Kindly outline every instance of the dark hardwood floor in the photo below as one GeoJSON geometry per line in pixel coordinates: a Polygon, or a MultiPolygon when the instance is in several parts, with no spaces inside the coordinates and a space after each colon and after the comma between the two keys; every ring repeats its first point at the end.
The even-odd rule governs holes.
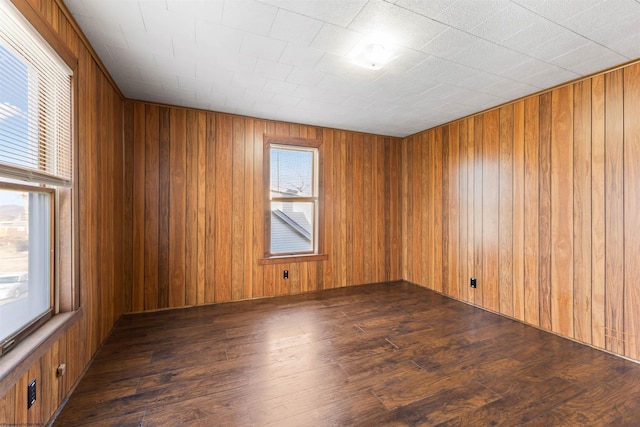
{"type": "Polygon", "coordinates": [[[389,283],[334,290],[319,293],[125,316],[121,319],[54,424],[58,426],[90,425],[149,426],[199,425],[206,426],[303,426],[450,425],[461,426],[506,425],[637,426],[640,422],[640,365],[495,315],[407,283],[389,283]]]}

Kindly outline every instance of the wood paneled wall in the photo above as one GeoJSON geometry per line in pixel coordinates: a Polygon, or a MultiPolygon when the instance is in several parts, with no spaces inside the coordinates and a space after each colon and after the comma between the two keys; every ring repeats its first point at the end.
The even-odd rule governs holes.
{"type": "Polygon", "coordinates": [[[133,160],[129,181],[133,208],[131,231],[133,238],[132,251],[125,255],[133,260],[133,278],[128,309],[138,311],[187,306],[305,292],[401,278],[401,143],[400,139],[286,123],[131,101],[125,106],[125,135],[127,148],[132,150],[133,160]],[[324,153],[322,161],[322,222],[319,226],[328,260],[279,264],[258,264],[264,253],[263,138],[265,134],[308,138],[322,141],[324,153]],[[289,270],[289,280],[282,279],[282,270],[289,270]]]}
{"type": "Polygon", "coordinates": [[[123,313],[128,288],[124,286],[127,263],[123,251],[127,244],[127,236],[124,232],[125,193],[124,188],[123,125],[123,102],[120,94],[103,71],[61,2],[50,0],[15,0],[15,2],[28,3],[41,15],[63,42],[78,58],[76,103],[78,118],[76,131],[78,138],[78,208],[75,213],[78,219],[77,241],[80,253],[79,277],[80,299],[83,312],[82,318],[46,351],[39,361],[28,369],[15,384],[2,384],[2,388],[9,391],[0,395],[0,425],[44,425],[55,412],[110,331],[118,317],[123,313]],[[27,411],[26,398],[27,385],[34,377],[37,381],[37,403],[27,411]],[[61,362],[67,365],[67,373],[61,377],[56,377],[56,369],[61,362]]]}
{"type": "Polygon", "coordinates": [[[638,360],[640,355],[640,285],[638,281],[640,241],[636,235],[640,221],[640,65],[636,64],[577,82],[405,138],[402,149],[403,179],[403,278],[459,299],[583,342],[638,360]],[[479,280],[477,289],[470,288],[469,279],[474,276],[479,280]]]}

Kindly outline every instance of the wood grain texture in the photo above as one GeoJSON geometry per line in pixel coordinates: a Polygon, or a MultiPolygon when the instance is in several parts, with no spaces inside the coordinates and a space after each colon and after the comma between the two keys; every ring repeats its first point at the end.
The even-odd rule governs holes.
{"type": "MultiPolygon", "coordinates": [[[[474,272],[473,276],[478,280],[482,280],[483,276],[483,192],[483,155],[484,123],[483,116],[480,115],[473,118],[475,131],[474,140],[475,151],[474,156],[474,204],[475,208],[474,213],[474,272]]],[[[472,290],[473,294],[473,301],[476,305],[483,306],[483,287],[481,286],[472,290]]]]}
{"type": "MultiPolygon", "coordinates": [[[[16,383],[1,387],[10,390],[0,396],[0,424],[46,425],[62,403],[128,304],[144,304],[144,287],[138,288],[135,296],[125,284],[144,277],[144,262],[134,269],[132,259],[144,255],[144,234],[131,234],[131,224],[139,220],[134,206],[140,206],[140,200],[136,196],[136,185],[145,180],[145,169],[140,169],[137,175],[126,169],[132,159],[140,156],[145,149],[145,127],[141,126],[135,133],[133,128],[124,126],[123,117],[125,113],[145,117],[131,104],[125,106],[119,91],[104,73],[102,66],[83,36],[77,33],[75,22],[69,21],[71,15],[62,3],[49,0],[35,1],[15,0],[22,11],[24,7],[31,8],[30,20],[41,20],[33,27],[46,29],[58,37],[57,42],[78,58],[74,76],[77,83],[75,98],[76,122],[74,132],[77,136],[78,145],[74,155],[77,159],[77,182],[74,188],[78,201],[73,213],[78,225],[74,229],[78,253],[77,271],[80,303],[83,313],[79,321],[46,348],[37,362],[19,374],[21,379],[16,383]],[[26,384],[36,378],[37,388],[37,402],[30,410],[26,409],[26,384]],[[56,377],[55,372],[60,363],[66,363],[67,371],[63,377],[56,377]],[[127,134],[132,144],[125,150],[123,133],[127,134]]],[[[144,194],[141,194],[142,207],[144,215],[144,194]]]]}
{"type": "Polygon", "coordinates": [[[587,80],[574,85],[573,163],[573,252],[573,309],[575,338],[581,342],[591,343],[592,327],[591,323],[592,315],[591,246],[592,223],[591,218],[591,177],[591,81],[587,80]]]}
{"type": "Polygon", "coordinates": [[[513,215],[512,226],[513,248],[513,318],[524,321],[525,303],[525,248],[525,241],[524,237],[525,233],[524,221],[525,213],[525,169],[524,165],[525,157],[525,113],[524,100],[514,104],[513,141],[513,163],[512,167],[513,175],[513,215]]]}
{"type": "Polygon", "coordinates": [[[169,307],[180,307],[185,306],[186,294],[186,241],[187,222],[186,175],[186,159],[187,155],[186,136],[186,110],[171,110],[169,118],[170,122],[170,130],[169,151],[170,155],[169,174],[169,230],[168,235],[171,237],[169,241],[168,278],[169,282],[176,285],[169,288],[169,307]]]}
{"type": "Polygon", "coordinates": [[[524,319],[527,323],[538,325],[540,320],[539,277],[539,149],[539,97],[525,99],[525,161],[524,165],[525,185],[524,239],[525,245],[525,263],[524,267],[525,283],[525,296],[524,319]]]}
{"type": "Polygon", "coordinates": [[[450,299],[429,290],[406,283],[383,283],[324,291],[319,293],[123,316],[53,426],[110,425],[171,425],[182,424],[217,425],[404,425],[538,425],[602,425],[633,425],[637,420],[640,391],[637,381],[639,365],[450,299]]]}
{"type": "Polygon", "coordinates": [[[513,258],[513,203],[514,199],[513,192],[513,155],[514,133],[514,109],[512,104],[499,109],[499,186],[499,199],[498,220],[499,250],[498,284],[499,300],[499,312],[512,317],[514,313],[513,258]]]}
{"type": "Polygon", "coordinates": [[[636,234],[640,227],[640,172],[638,166],[640,162],[640,123],[638,119],[640,115],[640,65],[636,64],[624,69],[624,213],[624,260],[625,288],[624,293],[625,315],[625,355],[634,359],[640,359],[640,317],[637,313],[640,306],[640,287],[637,283],[637,279],[640,275],[640,263],[638,263],[638,254],[640,254],[640,241],[636,234]]]}
{"type": "Polygon", "coordinates": [[[469,301],[468,289],[470,289],[468,284],[469,280],[469,241],[468,237],[469,229],[469,186],[468,135],[468,120],[461,120],[459,123],[459,213],[459,234],[458,241],[460,245],[459,250],[458,288],[459,298],[464,301],[469,301]]]}
{"type": "Polygon", "coordinates": [[[624,266],[624,159],[623,114],[623,70],[617,70],[605,75],[605,198],[606,202],[605,231],[606,296],[605,327],[605,344],[607,349],[617,353],[623,354],[625,345],[624,328],[624,266]]]}
{"type": "Polygon", "coordinates": [[[158,183],[157,200],[158,212],[157,216],[158,228],[157,246],[158,256],[157,264],[158,268],[157,276],[158,284],[157,291],[158,303],[157,301],[158,308],[168,308],[170,305],[169,301],[171,292],[170,281],[170,243],[171,239],[170,228],[170,222],[171,202],[170,195],[172,178],[170,174],[171,156],[171,141],[170,136],[172,128],[170,118],[171,111],[168,107],[160,106],[158,114],[158,183]]]}
{"type": "Polygon", "coordinates": [[[605,88],[605,76],[601,75],[592,78],[591,145],[591,165],[592,175],[591,186],[592,190],[591,197],[591,238],[592,242],[591,249],[592,305],[592,344],[601,348],[605,348],[605,288],[606,280],[605,257],[606,202],[605,195],[605,114],[604,110],[605,104],[604,92],[605,88]]]}
{"type": "Polygon", "coordinates": [[[539,219],[538,223],[539,239],[539,306],[540,326],[546,329],[551,329],[551,297],[552,293],[551,272],[551,143],[551,130],[552,126],[551,117],[552,98],[550,92],[540,95],[540,115],[539,124],[540,128],[539,139],[539,196],[538,211],[539,219]]]}
{"type": "MultiPolygon", "coordinates": [[[[145,240],[144,266],[134,258],[134,270],[144,268],[146,275],[143,284],[148,301],[162,302],[160,295],[165,292],[170,306],[186,306],[296,293],[401,278],[401,268],[401,139],[260,120],[244,117],[134,102],[132,115],[125,117],[125,123],[137,136],[144,128],[146,155],[138,162],[134,155],[134,178],[143,172],[146,180],[144,233],[137,231],[145,240]],[[321,196],[325,202],[321,230],[327,260],[263,266],[257,262],[263,256],[264,215],[263,158],[263,138],[264,134],[321,138],[323,154],[322,170],[330,175],[322,184],[321,196]],[[160,189],[162,132],[169,142],[166,154],[166,196],[160,189]],[[160,256],[166,251],[165,244],[168,249],[167,270],[160,269],[160,256]],[[167,232],[159,233],[160,217],[166,215],[167,232]],[[282,280],[283,269],[289,269],[289,280],[282,280]],[[149,112],[149,116],[139,117],[135,111],[149,112]]],[[[140,295],[140,289],[131,289],[131,295],[140,295]]],[[[149,306],[144,309],[161,309],[161,305],[149,306]]]]}
{"type": "Polygon", "coordinates": [[[420,230],[420,236],[407,234],[402,261],[406,279],[453,297],[560,334],[638,360],[640,318],[635,308],[640,302],[634,279],[639,275],[633,259],[639,248],[634,235],[640,213],[637,194],[638,133],[639,64],[633,64],[575,82],[460,120],[437,127],[405,138],[402,146],[403,186],[403,230],[420,230]],[[458,288],[451,288],[452,247],[458,251],[458,288]],[[423,256],[428,256],[426,274],[415,274],[423,256]],[[467,279],[472,276],[479,278],[478,289],[469,289],[467,279]],[[430,196],[426,208],[421,198],[425,192],[430,196]],[[427,149],[417,146],[420,140],[427,141],[427,149]],[[457,139],[451,136],[456,126],[459,130],[457,139]],[[465,122],[467,129],[467,140],[462,137],[465,122]]]}
{"type": "Polygon", "coordinates": [[[459,237],[460,219],[460,183],[461,179],[460,174],[460,145],[459,140],[460,126],[460,122],[455,122],[450,125],[449,140],[448,142],[449,150],[447,170],[448,176],[448,207],[445,209],[449,212],[448,217],[448,230],[445,231],[449,235],[447,252],[448,260],[447,264],[448,270],[448,293],[455,298],[460,298],[459,286],[460,256],[460,241],[459,237]]]}
{"type": "Polygon", "coordinates": [[[159,283],[158,273],[159,245],[158,235],[159,231],[158,209],[159,201],[159,135],[158,131],[159,109],[155,106],[148,106],[145,110],[145,154],[144,158],[145,182],[145,216],[144,225],[145,257],[144,268],[145,310],[152,310],[158,308],[159,285],[152,285],[159,283]]]}
{"type": "Polygon", "coordinates": [[[551,173],[551,329],[565,336],[574,337],[573,316],[573,143],[573,85],[552,91],[551,173]]]}
{"type": "Polygon", "coordinates": [[[483,179],[482,199],[483,219],[482,237],[483,267],[483,274],[482,279],[478,285],[482,287],[483,291],[482,305],[492,311],[499,312],[500,306],[499,277],[499,210],[500,192],[499,188],[500,168],[499,158],[500,154],[500,142],[499,138],[500,126],[500,114],[498,110],[493,110],[485,115],[484,120],[483,149],[483,179]]]}

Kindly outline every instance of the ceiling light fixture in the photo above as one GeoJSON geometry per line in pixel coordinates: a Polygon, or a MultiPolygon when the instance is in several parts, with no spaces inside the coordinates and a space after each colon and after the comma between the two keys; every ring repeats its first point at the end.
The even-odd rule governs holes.
{"type": "Polygon", "coordinates": [[[393,59],[393,52],[381,43],[376,42],[362,45],[354,51],[352,58],[354,63],[362,67],[374,70],[379,70],[393,59]]]}

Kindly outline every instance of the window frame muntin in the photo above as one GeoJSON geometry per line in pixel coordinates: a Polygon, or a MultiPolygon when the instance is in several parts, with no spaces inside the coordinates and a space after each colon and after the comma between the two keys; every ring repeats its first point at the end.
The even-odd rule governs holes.
{"type": "Polygon", "coordinates": [[[321,227],[323,216],[323,187],[322,183],[323,143],[319,140],[296,137],[272,135],[264,135],[263,156],[264,200],[264,258],[259,260],[260,264],[269,264],[280,261],[284,262],[294,260],[326,259],[328,257],[322,253],[323,245],[321,227]],[[278,198],[278,201],[287,201],[314,202],[315,206],[313,230],[313,238],[314,247],[312,251],[298,252],[271,253],[271,204],[273,200],[271,196],[270,149],[274,147],[292,150],[299,148],[301,152],[307,149],[316,149],[313,164],[314,169],[313,174],[316,197],[310,198],[306,196],[298,198],[294,197],[278,198]]]}

